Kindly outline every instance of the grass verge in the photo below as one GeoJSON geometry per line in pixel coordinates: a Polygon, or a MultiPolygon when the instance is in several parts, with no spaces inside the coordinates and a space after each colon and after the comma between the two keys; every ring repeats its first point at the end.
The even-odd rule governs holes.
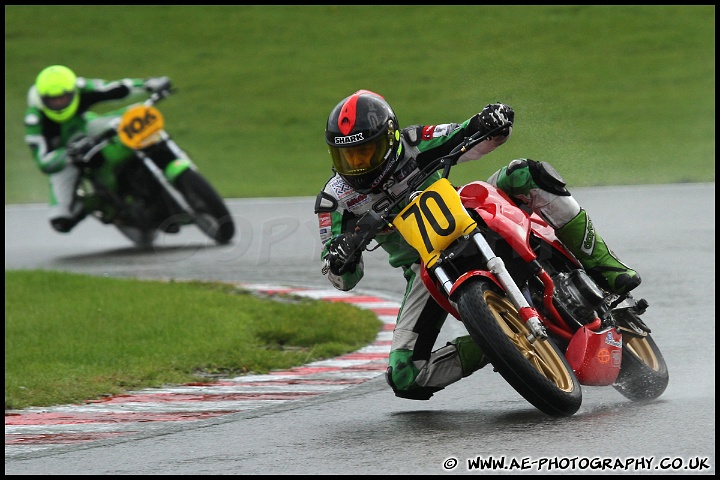
{"type": "Polygon", "coordinates": [[[13,409],[79,402],[129,390],[207,380],[210,374],[233,376],[250,373],[257,374],[288,368],[354,351],[370,343],[375,339],[381,323],[373,313],[347,304],[293,297],[261,298],[243,289],[228,284],[199,282],[167,282],[109,278],[62,272],[5,270],[5,409],[13,409]]]}

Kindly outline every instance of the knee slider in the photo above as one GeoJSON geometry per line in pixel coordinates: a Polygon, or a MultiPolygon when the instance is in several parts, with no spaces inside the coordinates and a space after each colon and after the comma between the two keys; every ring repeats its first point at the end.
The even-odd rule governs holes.
{"type": "Polygon", "coordinates": [[[570,192],[567,190],[565,181],[555,169],[548,162],[540,162],[530,159],[526,159],[527,166],[534,181],[538,186],[544,190],[559,196],[570,196],[570,192]]]}
{"type": "Polygon", "coordinates": [[[409,390],[416,385],[415,380],[419,372],[413,363],[412,356],[412,352],[404,350],[390,352],[389,362],[389,366],[386,371],[386,379],[389,385],[396,391],[405,391],[409,390]]]}
{"type": "Polygon", "coordinates": [[[448,343],[454,345],[457,350],[460,360],[463,373],[463,377],[466,377],[490,363],[480,347],[475,343],[469,335],[459,337],[448,343]]]}
{"type": "Polygon", "coordinates": [[[527,160],[523,159],[516,159],[511,161],[506,170],[506,175],[510,175],[515,171],[527,167],[527,160]]]}

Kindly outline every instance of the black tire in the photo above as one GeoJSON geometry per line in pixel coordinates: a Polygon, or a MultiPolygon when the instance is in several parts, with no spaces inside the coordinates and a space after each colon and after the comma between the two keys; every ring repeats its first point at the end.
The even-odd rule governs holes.
{"type": "Polygon", "coordinates": [[[235,234],[235,226],[231,215],[224,201],[211,184],[198,172],[192,169],[187,169],[176,179],[176,186],[183,195],[188,203],[198,215],[196,222],[197,226],[209,237],[219,244],[228,244],[235,234]]]}
{"type": "Polygon", "coordinates": [[[649,400],[657,398],[665,391],[669,382],[669,372],[663,356],[650,334],[641,337],[623,332],[622,364],[618,377],[613,387],[626,398],[634,401],[649,400]]]}
{"type": "Polygon", "coordinates": [[[488,357],[496,371],[521,395],[530,403],[545,414],[556,417],[573,415],[580,408],[582,401],[582,388],[572,369],[556,345],[550,339],[538,340],[531,344],[527,339],[529,330],[513,305],[490,280],[475,278],[467,281],[460,288],[457,294],[458,311],[470,335],[488,357]]]}
{"type": "Polygon", "coordinates": [[[148,249],[152,246],[157,235],[157,229],[144,230],[136,227],[116,224],[116,228],[125,236],[130,240],[138,247],[144,249],[148,249]]]}

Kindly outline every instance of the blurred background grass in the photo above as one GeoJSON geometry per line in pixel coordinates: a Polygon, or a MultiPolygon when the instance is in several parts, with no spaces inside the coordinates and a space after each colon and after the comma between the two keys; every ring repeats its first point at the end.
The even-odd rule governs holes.
{"type": "Polygon", "coordinates": [[[27,90],[42,67],[57,63],[68,65],[80,75],[106,79],[170,75],[179,93],[163,105],[167,128],[224,197],[315,196],[332,171],[322,133],[328,113],[338,101],[361,87],[376,90],[392,104],[402,126],[463,121],[490,102],[503,101],[516,109],[516,127],[511,140],[496,152],[453,172],[454,183],[485,178],[517,156],[550,161],[572,186],[715,181],[715,6],[198,6],[5,6],[5,203],[47,202],[46,177],[35,168],[23,139],[22,121],[27,90]]]}

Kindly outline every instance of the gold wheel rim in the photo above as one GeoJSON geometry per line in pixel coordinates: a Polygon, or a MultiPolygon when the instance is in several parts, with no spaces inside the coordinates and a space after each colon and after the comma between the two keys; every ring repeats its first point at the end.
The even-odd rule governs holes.
{"type": "Polygon", "coordinates": [[[546,339],[538,339],[532,344],[527,338],[530,332],[524,321],[520,317],[516,308],[508,299],[493,292],[485,292],[485,300],[497,322],[508,337],[527,360],[543,375],[560,389],[570,393],[574,388],[574,382],[561,358],[546,339]]]}
{"type": "Polygon", "coordinates": [[[648,367],[657,372],[660,369],[659,362],[649,343],[645,339],[645,337],[639,337],[628,335],[623,336],[623,341],[626,347],[648,367]]]}

